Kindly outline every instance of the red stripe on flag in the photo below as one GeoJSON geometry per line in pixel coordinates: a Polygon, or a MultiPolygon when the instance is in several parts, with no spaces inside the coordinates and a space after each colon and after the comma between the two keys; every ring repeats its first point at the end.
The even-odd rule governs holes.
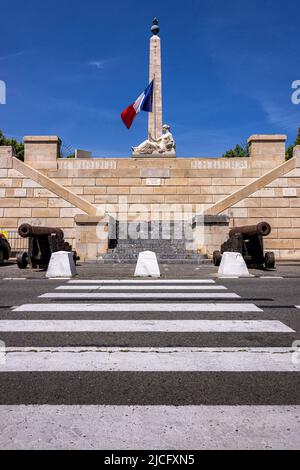
{"type": "Polygon", "coordinates": [[[132,104],[126,108],[121,114],[121,118],[123,122],[128,129],[130,129],[131,126],[134,119],[136,115],[136,112],[133,106],[133,104],[132,104]]]}

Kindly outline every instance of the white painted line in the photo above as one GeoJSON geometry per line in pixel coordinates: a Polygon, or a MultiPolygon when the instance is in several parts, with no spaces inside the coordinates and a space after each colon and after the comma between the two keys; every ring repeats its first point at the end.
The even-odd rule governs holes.
{"type": "Polygon", "coordinates": [[[147,280],[149,279],[139,280],[130,279],[124,280],[86,280],[70,280],[69,283],[72,284],[150,284],[190,284],[214,284],[215,282],[214,280],[210,279],[175,279],[161,280],[163,279],[155,280],[147,280]]]}
{"type": "Polygon", "coordinates": [[[295,307],[299,309],[300,309],[300,305],[296,305],[295,307]]]}
{"type": "Polygon", "coordinates": [[[132,290],[136,291],[141,290],[147,290],[151,291],[160,290],[164,291],[165,290],[181,290],[179,291],[192,290],[196,291],[199,290],[227,290],[227,287],[223,286],[213,285],[181,285],[183,286],[177,285],[129,285],[102,285],[98,284],[94,285],[71,285],[67,284],[56,287],[56,290],[102,290],[106,291],[111,290],[132,290]]]}
{"type": "Polygon", "coordinates": [[[260,312],[264,311],[254,304],[248,303],[183,303],[185,302],[177,303],[155,303],[153,302],[143,303],[74,303],[49,303],[25,304],[13,308],[12,311],[39,312],[260,312]]]}
{"type": "Polygon", "coordinates": [[[123,371],[146,372],[238,372],[300,372],[300,365],[293,364],[292,360],[294,352],[291,348],[164,348],[129,348],[123,349],[119,348],[75,347],[18,348],[8,347],[6,351],[6,361],[0,364],[0,372],[24,372],[35,371],[39,372],[54,371],[123,371]]]}
{"type": "Polygon", "coordinates": [[[0,434],[0,448],[4,450],[17,450],[21,449],[34,450],[82,450],[99,449],[142,450],[147,449],[168,450],[172,449],[189,450],[199,449],[216,450],[263,450],[267,449],[296,450],[300,448],[299,418],[300,406],[291,405],[247,406],[211,406],[207,405],[189,406],[88,405],[0,405],[0,422],[5,424],[5,431],[0,434]]]}
{"type": "Polygon", "coordinates": [[[148,299],[183,299],[187,300],[208,299],[240,299],[240,296],[234,293],[160,293],[155,292],[153,293],[117,293],[70,293],[60,293],[57,292],[53,293],[48,293],[40,295],[39,298],[46,298],[69,299],[112,299],[117,300],[148,299]]]}
{"type": "Polygon", "coordinates": [[[9,277],[5,277],[5,278],[2,279],[5,280],[15,280],[17,281],[22,280],[26,280],[29,278],[24,277],[26,278],[22,277],[18,278],[9,277]]]}
{"type": "Polygon", "coordinates": [[[0,331],[3,332],[279,332],[283,333],[288,332],[293,332],[293,330],[279,321],[261,320],[0,320],[0,331]]]}
{"type": "Polygon", "coordinates": [[[260,276],[261,279],[283,279],[283,277],[281,276],[260,276]]]}

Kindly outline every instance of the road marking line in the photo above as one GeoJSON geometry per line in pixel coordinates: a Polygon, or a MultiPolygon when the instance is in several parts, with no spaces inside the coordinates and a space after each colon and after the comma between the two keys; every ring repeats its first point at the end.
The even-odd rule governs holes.
{"type": "Polygon", "coordinates": [[[300,365],[294,365],[292,359],[294,351],[290,348],[168,348],[129,348],[124,349],[113,347],[98,348],[94,347],[66,347],[28,348],[22,347],[18,348],[8,347],[6,351],[6,361],[0,364],[0,372],[59,371],[127,371],[150,372],[208,372],[212,371],[225,372],[295,372],[300,371],[300,365]]]}
{"type": "Polygon", "coordinates": [[[283,279],[283,277],[281,276],[260,276],[261,279],[283,279]]]}
{"type": "Polygon", "coordinates": [[[5,432],[0,433],[0,449],[63,449],[69,450],[108,449],[133,450],[154,449],[165,450],[174,449],[189,450],[196,449],[223,450],[275,449],[298,450],[300,446],[299,421],[300,406],[291,405],[247,406],[211,406],[207,405],[171,406],[143,405],[145,406],[111,405],[9,405],[0,405],[0,421],[5,424],[5,432]]]}
{"type": "Polygon", "coordinates": [[[178,290],[182,291],[187,290],[227,290],[227,287],[223,286],[213,285],[187,285],[180,286],[178,285],[144,285],[146,286],[138,285],[102,285],[98,284],[94,285],[71,285],[67,284],[56,287],[56,290],[118,290],[135,290],[133,291],[142,290],[174,290],[178,290]]]}
{"type": "Polygon", "coordinates": [[[295,331],[279,321],[272,320],[0,320],[0,331],[3,332],[103,332],[202,332],[292,332],[295,331]]]}
{"type": "Polygon", "coordinates": [[[131,293],[83,293],[56,293],[46,293],[39,296],[39,298],[46,298],[69,299],[114,299],[118,300],[147,299],[183,299],[187,300],[206,299],[240,299],[240,296],[234,293],[131,293]]]}
{"type": "Polygon", "coordinates": [[[182,303],[156,303],[152,302],[144,303],[62,303],[56,303],[47,303],[25,304],[15,307],[13,307],[13,311],[40,312],[263,312],[263,310],[251,303],[182,303]]]}
{"type": "Polygon", "coordinates": [[[135,280],[131,279],[125,280],[96,280],[86,280],[70,280],[69,283],[72,284],[150,284],[179,284],[193,284],[191,283],[198,284],[213,284],[216,282],[211,279],[172,279],[164,280],[160,279],[152,280],[147,279],[141,280],[135,280]]]}

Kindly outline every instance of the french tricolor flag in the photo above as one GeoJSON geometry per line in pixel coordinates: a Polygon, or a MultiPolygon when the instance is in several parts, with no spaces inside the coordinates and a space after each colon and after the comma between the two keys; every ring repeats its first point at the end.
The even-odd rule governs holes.
{"type": "Polygon", "coordinates": [[[152,112],[153,92],[153,84],[154,80],[152,80],[143,93],[136,99],[134,103],[127,107],[121,114],[122,121],[129,130],[135,117],[141,110],[148,112],[152,112]]]}

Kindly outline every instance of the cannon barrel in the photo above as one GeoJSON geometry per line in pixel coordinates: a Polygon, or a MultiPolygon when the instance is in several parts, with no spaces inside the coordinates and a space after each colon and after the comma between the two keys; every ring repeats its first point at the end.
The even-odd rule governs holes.
{"type": "Polygon", "coordinates": [[[271,232],[271,227],[269,223],[265,222],[261,222],[256,225],[250,226],[235,227],[230,230],[229,235],[230,237],[234,235],[239,234],[243,235],[243,237],[249,237],[258,235],[262,236],[266,236],[270,234],[271,232]]]}
{"type": "Polygon", "coordinates": [[[47,236],[52,234],[56,234],[58,238],[62,238],[65,236],[64,235],[63,231],[59,228],[48,227],[34,226],[24,223],[26,224],[21,224],[18,229],[18,232],[21,237],[26,238],[30,237],[47,236]]]}

